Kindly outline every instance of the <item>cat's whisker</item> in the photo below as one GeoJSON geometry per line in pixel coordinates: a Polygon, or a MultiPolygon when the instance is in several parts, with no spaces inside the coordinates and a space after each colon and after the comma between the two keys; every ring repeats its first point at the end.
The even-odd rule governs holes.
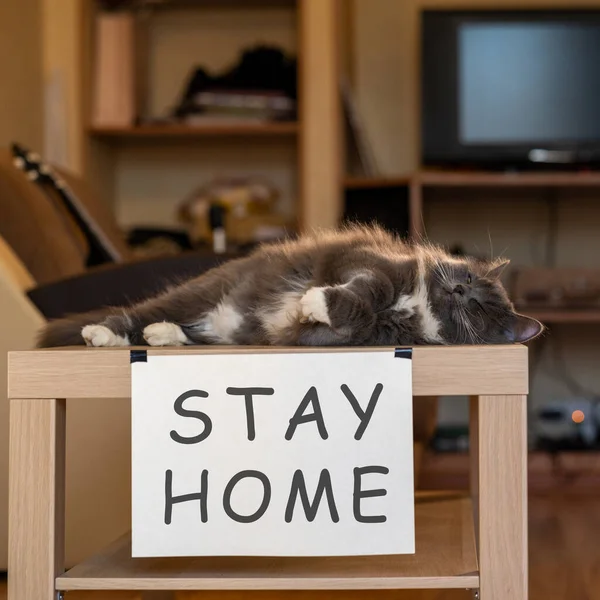
{"type": "Polygon", "coordinates": [[[466,343],[467,341],[466,329],[465,329],[461,312],[459,309],[458,314],[458,318],[456,322],[458,331],[457,332],[457,343],[466,343]]]}
{"type": "Polygon", "coordinates": [[[473,341],[473,343],[485,343],[482,337],[479,335],[474,326],[471,322],[467,321],[468,322],[469,330],[471,333],[473,341]]]}
{"type": "Polygon", "coordinates": [[[446,267],[440,259],[436,259],[435,264],[437,268],[434,272],[438,277],[441,284],[445,287],[451,287],[451,280],[449,272],[446,269],[446,267]]]}
{"type": "Polygon", "coordinates": [[[452,274],[450,271],[450,267],[446,265],[443,266],[443,267],[447,283],[450,285],[452,280],[452,274]]]}
{"type": "Polygon", "coordinates": [[[484,343],[483,339],[477,332],[473,324],[467,316],[473,316],[470,312],[466,306],[461,306],[459,313],[465,329],[468,334],[469,339],[473,344],[480,343],[484,343]]]}
{"type": "Polygon", "coordinates": [[[459,330],[462,332],[460,333],[464,332],[463,335],[463,343],[468,343],[469,339],[468,331],[465,322],[464,317],[462,311],[459,310],[459,326],[460,324],[459,330]]]}
{"type": "MultiPolygon", "coordinates": [[[[479,331],[483,331],[484,329],[484,322],[483,318],[480,314],[478,315],[473,314],[466,306],[465,310],[468,315],[474,320],[474,319],[478,319],[481,325],[479,329],[479,331]]],[[[471,322],[470,321],[471,326],[475,329],[475,325],[471,322]]]]}

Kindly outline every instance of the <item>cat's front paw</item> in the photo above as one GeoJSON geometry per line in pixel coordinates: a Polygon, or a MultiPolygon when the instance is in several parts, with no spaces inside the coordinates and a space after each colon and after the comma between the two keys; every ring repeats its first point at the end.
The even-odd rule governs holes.
{"type": "Polygon", "coordinates": [[[143,332],[143,336],[148,345],[153,346],[178,346],[183,345],[189,341],[182,330],[177,324],[168,322],[159,322],[148,325],[143,332]]]}
{"type": "Polygon", "coordinates": [[[323,323],[331,326],[331,322],[328,309],[326,295],[327,287],[313,287],[306,292],[300,299],[300,321],[304,323],[309,322],[314,322],[323,323]]]}
{"type": "Polygon", "coordinates": [[[82,330],[81,334],[87,346],[98,347],[105,347],[128,346],[130,341],[125,337],[122,337],[116,334],[107,327],[102,325],[87,325],[82,330]]]}

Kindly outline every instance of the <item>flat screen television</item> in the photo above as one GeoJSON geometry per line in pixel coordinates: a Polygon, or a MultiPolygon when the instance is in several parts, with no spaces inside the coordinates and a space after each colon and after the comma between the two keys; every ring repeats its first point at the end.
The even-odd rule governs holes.
{"type": "Polygon", "coordinates": [[[455,11],[427,10],[422,13],[421,93],[422,157],[424,165],[481,166],[495,168],[560,167],[600,167],[600,11],[545,10],[527,11],[455,11]]]}

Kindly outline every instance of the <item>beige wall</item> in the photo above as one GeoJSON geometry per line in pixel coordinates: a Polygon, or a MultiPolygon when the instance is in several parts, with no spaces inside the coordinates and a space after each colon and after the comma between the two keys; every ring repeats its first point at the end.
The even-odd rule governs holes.
{"type": "Polygon", "coordinates": [[[30,147],[40,149],[42,142],[42,130],[43,126],[42,107],[41,21],[40,0],[1,0],[0,5],[0,147],[4,147],[13,141],[20,141],[30,147]]]}

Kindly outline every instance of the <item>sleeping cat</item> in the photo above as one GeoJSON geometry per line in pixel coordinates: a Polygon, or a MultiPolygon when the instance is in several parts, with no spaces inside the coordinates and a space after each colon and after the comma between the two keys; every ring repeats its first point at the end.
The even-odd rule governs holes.
{"type": "Polygon", "coordinates": [[[423,244],[408,244],[378,228],[356,226],[344,230],[306,236],[295,241],[263,246],[247,257],[232,261],[137,305],[75,316],[50,323],[40,336],[39,347],[85,344],[95,346],[226,344],[335,346],[340,345],[489,344],[523,342],[540,334],[543,328],[539,322],[515,312],[498,277],[508,261],[483,262],[472,258],[455,257],[436,247],[423,244]]]}

